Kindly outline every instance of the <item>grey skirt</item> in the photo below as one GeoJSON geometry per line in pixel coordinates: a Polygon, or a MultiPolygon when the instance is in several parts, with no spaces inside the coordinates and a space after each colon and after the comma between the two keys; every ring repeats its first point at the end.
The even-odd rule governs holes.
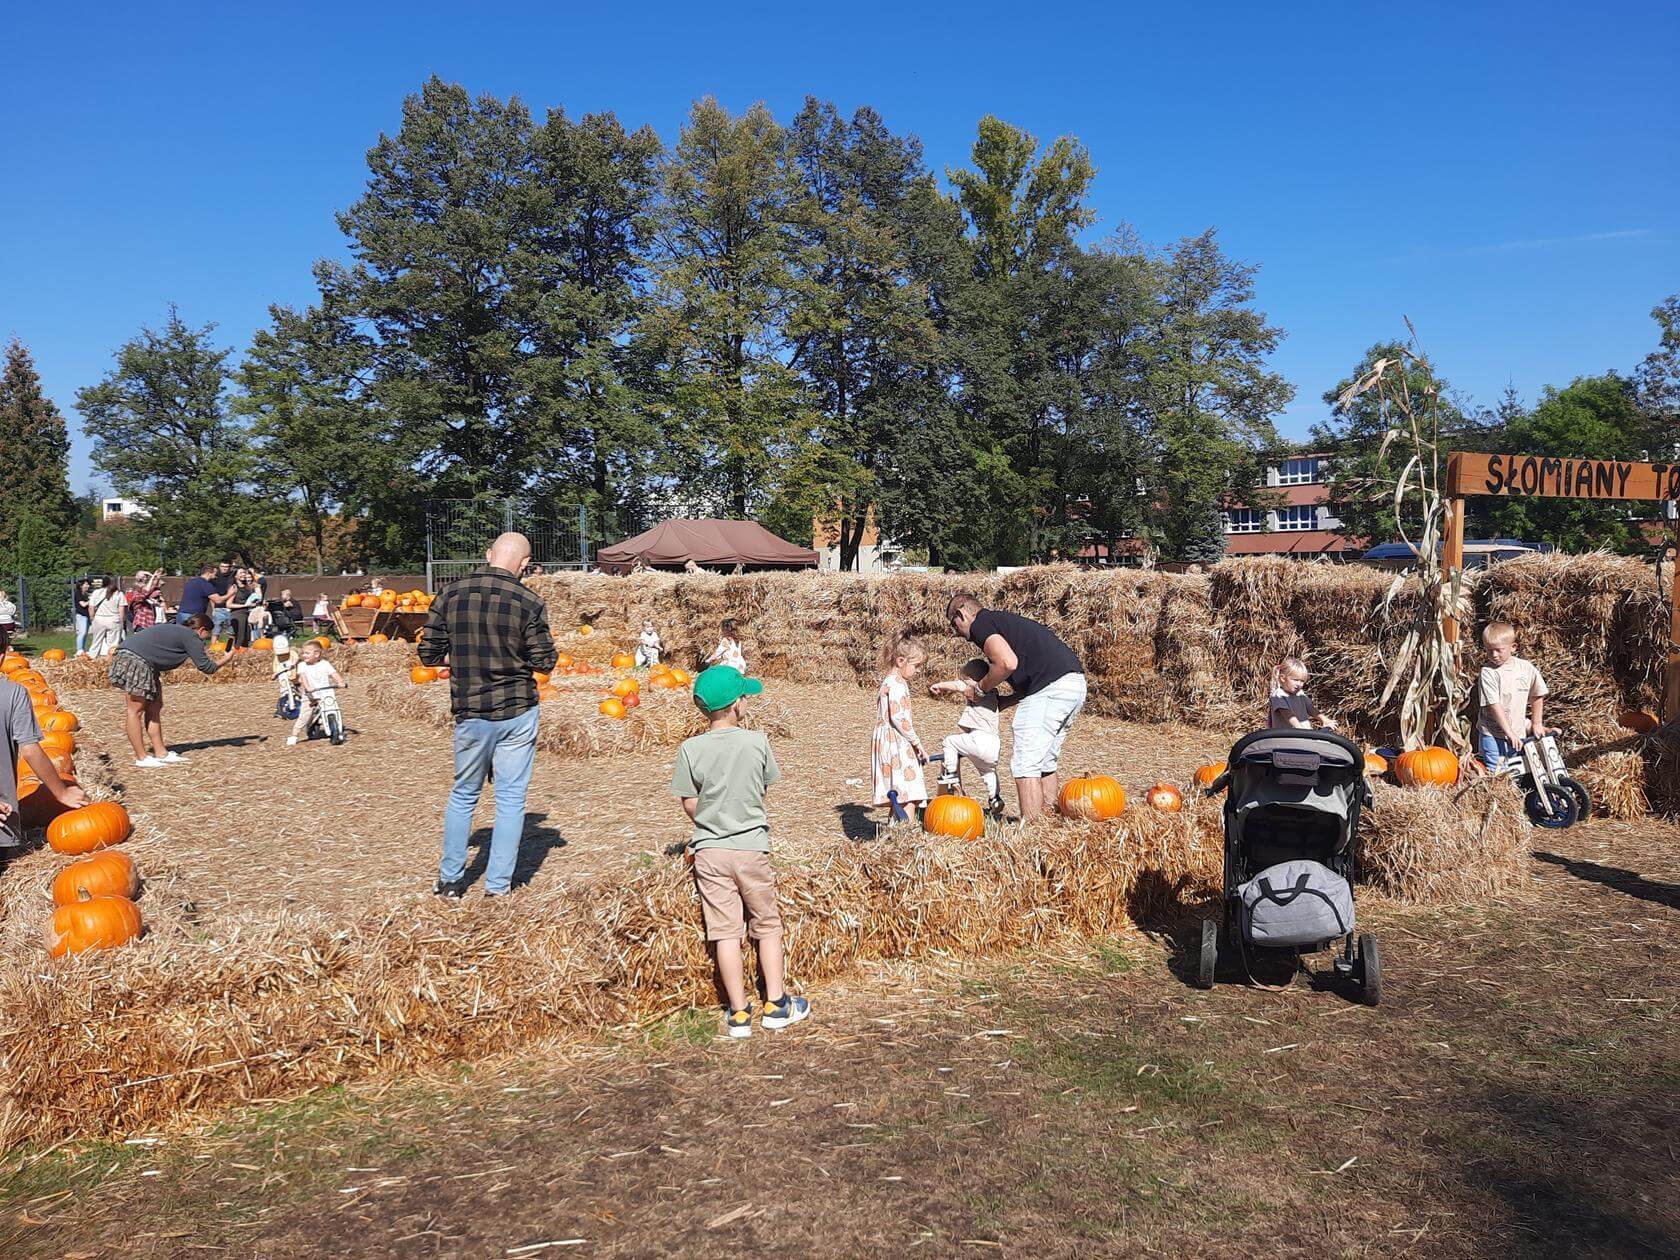
{"type": "Polygon", "coordinates": [[[158,671],[147,662],[132,652],[119,648],[112,657],[108,675],[111,685],[132,696],[146,700],[161,699],[161,684],[158,671]]]}

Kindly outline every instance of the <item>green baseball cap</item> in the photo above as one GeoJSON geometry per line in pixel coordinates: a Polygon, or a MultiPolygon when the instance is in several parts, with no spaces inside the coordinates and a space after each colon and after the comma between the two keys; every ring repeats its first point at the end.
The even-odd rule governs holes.
{"type": "Polygon", "coordinates": [[[716,712],[726,708],[744,696],[760,694],[763,690],[761,680],[744,676],[739,670],[731,666],[718,665],[704,670],[694,682],[693,692],[700,705],[708,712],[716,712]]]}

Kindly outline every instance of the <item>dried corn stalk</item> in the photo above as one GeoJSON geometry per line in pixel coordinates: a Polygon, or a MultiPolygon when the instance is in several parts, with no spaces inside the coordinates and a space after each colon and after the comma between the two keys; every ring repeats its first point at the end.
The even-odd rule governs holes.
{"type": "Polygon", "coordinates": [[[1445,572],[1440,551],[1447,503],[1441,487],[1446,464],[1439,443],[1439,389],[1428,360],[1407,346],[1394,358],[1381,358],[1340,396],[1340,406],[1365,393],[1375,393],[1386,426],[1378,458],[1378,483],[1392,490],[1398,533],[1415,550],[1415,563],[1393,581],[1376,614],[1403,634],[1387,665],[1389,673],[1379,709],[1397,697],[1402,746],[1410,749],[1438,743],[1463,756],[1469,749],[1463,716],[1464,682],[1460,673],[1457,644],[1448,640],[1443,622],[1449,613],[1462,619],[1465,604],[1462,571],[1445,572]],[[1414,581],[1420,598],[1408,609],[1399,612],[1398,596],[1414,581]],[[1410,377],[1415,369],[1425,381],[1419,394],[1414,394],[1410,377]],[[1408,514],[1414,522],[1415,537],[1408,531],[1408,514]]]}

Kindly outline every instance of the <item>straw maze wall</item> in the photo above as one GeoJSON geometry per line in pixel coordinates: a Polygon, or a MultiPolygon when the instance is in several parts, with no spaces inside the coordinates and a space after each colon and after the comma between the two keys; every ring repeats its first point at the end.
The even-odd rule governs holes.
{"type": "MultiPolygon", "coordinates": [[[[1309,692],[1318,706],[1368,743],[1390,742],[1398,732],[1395,704],[1379,704],[1387,674],[1386,656],[1401,634],[1381,608],[1394,576],[1356,566],[1329,566],[1271,557],[1221,563],[1204,576],[1040,566],[1007,575],[903,575],[882,579],[816,574],[763,574],[732,577],[563,575],[535,580],[558,632],[587,623],[623,646],[633,642],[645,618],[654,622],[672,660],[695,665],[716,643],[722,618],[737,618],[751,671],[765,678],[875,686],[889,645],[901,634],[918,635],[930,652],[930,676],[947,676],[974,651],[949,634],[943,614],[950,595],[969,590],[987,604],[1041,619],[1079,653],[1093,686],[1092,711],[1140,723],[1181,721],[1240,734],[1260,724],[1273,664],[1286,655],[1303,657],[1313,674],[1309,692]]],[[[1655,709],[1667,642],[1668,607],[1652,568],[1636,560],[1590,555],[1518,559],[1473,576],[1467,591],[1465,665],[1471,686],[1480,661],[1479,629],[1492,619],[1515,625],[1521,653],[1538,662],[1552,690],[1547,719],[1567,726],[1576,766],[1615,814],[1642,813],[1650,799],[1673,808],[1674,759],[1667,736],[1638,739],[1616,723],[1623,708],[1655,709]]],[[[1403,620],[1414,592],[1402,589],[1395,614],[1403,620]]]]}

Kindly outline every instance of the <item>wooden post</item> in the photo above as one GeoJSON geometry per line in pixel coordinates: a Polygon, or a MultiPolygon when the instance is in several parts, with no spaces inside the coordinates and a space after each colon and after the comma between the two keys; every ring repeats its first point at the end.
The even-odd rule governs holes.
{"type": "Polygon", "coordinates": [[[1671,592],[1671,616],[1666,668],[1664,672],[1663,699],[1663,717],[1666,723],[1680,717],[1680,516],[1677,515],[1674,534],[1675,554],[1671,561],[1673,569],[1671,592]]]}
{"type": "MultiPolygon", "coordinates": [[[[1455,453],[1449,456],[1448,471],[1448,485],[1450,493],[1445,506],[1445,530],[1441,563],[1448,586],[1450,599],[1455,574],[1462,575],[1465,522],[1465,498],[1458,492],[1460,455],[1455,453]]],[[[1455,645],[1461,640],[1456,600],[1443,616],[1443,629],[1447,641],[1455,645]]]]}

